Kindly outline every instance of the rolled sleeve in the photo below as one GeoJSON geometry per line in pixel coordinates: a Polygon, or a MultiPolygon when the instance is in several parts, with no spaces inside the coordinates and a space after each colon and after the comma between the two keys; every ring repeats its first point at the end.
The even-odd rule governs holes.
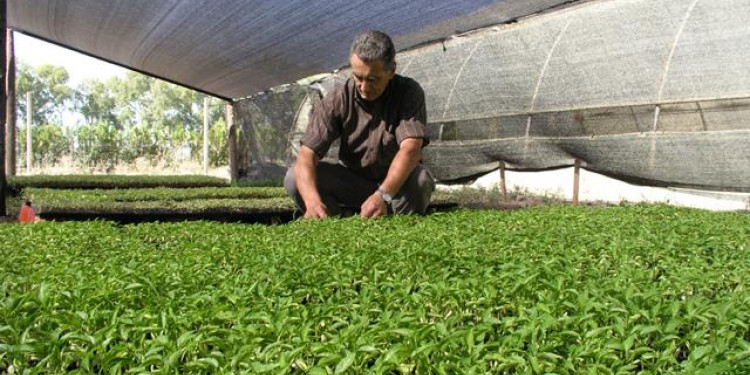
{"type": "Polygon", "coordinates": [[[426,132],[426,109],[424,92],[417,82],[412,80],[409,89],[405,91],[401,98],[403,105],[399,118],[399,124],[395,130],[396,139],[399,144],[405,139],[412,138],[419,138],[423,139],[423,147],[429,143],[429,138],[426,132]]]}
{"type": "Polygon", "coordinates": [[[334,140],[340,137],[341,121],[341,117],[336,108],[335,102],[336,98],[336,92],[333,92],[316,105],[310,122],[303,137],[299,143],[313,150],[316,155],[321,159],[325,156],[334,140]]]}

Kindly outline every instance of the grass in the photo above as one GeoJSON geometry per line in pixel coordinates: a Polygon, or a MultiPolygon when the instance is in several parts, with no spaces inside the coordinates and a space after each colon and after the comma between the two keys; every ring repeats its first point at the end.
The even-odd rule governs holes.
{"type": "Polygon", "coordinates": [[[557,207],[510,211],[458,211],[422,217],[404,216],[366,222],[355,218],[317,222],[299,221],[283,226],[254,226],[200,222],[119,226],[108,222],[44,223],[31,226],[0,226],[0,236],[14,240],[0,242],[0,370],[35,373],[288,373],[327,374],[614,373],[747,373],[750,369],[750,216],[666,207],[557,207]]]}

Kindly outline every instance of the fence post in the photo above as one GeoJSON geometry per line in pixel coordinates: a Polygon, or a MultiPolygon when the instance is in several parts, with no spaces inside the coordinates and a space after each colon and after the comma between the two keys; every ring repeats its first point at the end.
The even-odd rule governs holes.
{"type": "Polygon", "coordinates": [[[230,181],[233,183],[238,180],[238,170],[237,147],[237,142],[236,129],[235,125],[233,121],[233,109],[232,104],[226,104],[225,109],[225,116],[228,129],[229,162],[230,166],[230,181]]]}
{"type": "Polygon", "coordinates": [[[209,113],[210,97],[204,97],[204,116],[203,137],[204,135],[203,144],[203,173],[206,174],[208,173],[209,156],[209,113]]]}
{"type": "Polygon", "coordinates": [[[574,164],[574,182],[573,191],[572,204],[573,206],[577,206],[579,202],[579,187],[580,167],[581,163],[580,159],[576,158],[574,164]]]}
{"type": "Polygon", "coordinates": [[[6,125],[7,125],[5,138],[6,150],[6,169],[5,171],[8,176],[15,176],[16,172],[16,114],[15,103],[16,89],[15,80],[16,72],[14,46],[14,37],[12,29],[8,28],[7,33],[7,78],[6,82],[7,86],[6,125]]]}
{"type": "Polygon", "coordinates": [[[31,174],[32,170],[32,135],[31,130],[33,114],[32,101],[32,93],[27,91],[26,96],[27,105],[26,122],[26,168],[27,174],[31,174]]]}
{"type": "Polygon", "coordinates": [[[504,202],[507,201],[506,177],[505,170],[505,163],[504,161],[500,161],[500,179],[501,187],[502,199],[504,202]]]}
{"type": "MultiPolygon", "coordinates": [[[[5,124],[1,124],[0,127],[0,216],[6,216],[7,212],[6,202],[7,186],[5,164],[5,158],[6,154],[5,149],[5,124]]],[[[5,119],[6,115],[7,95],[7,73],[3,71],[3,76],[1,81],[2,89],[0,89],[0,119],[5,119]]],[[[0,0],[0,22],[3,31],[6,30],[7,25],[6,12],[7,5],[6,0],[0,0]]],[[[5,70],[6,64],[6,48],[2,48],[0,52],[0,64],[5,70]]],[[[5,47],[7,33],[3,32],[0,37],[0,46],[5,47]]]]}

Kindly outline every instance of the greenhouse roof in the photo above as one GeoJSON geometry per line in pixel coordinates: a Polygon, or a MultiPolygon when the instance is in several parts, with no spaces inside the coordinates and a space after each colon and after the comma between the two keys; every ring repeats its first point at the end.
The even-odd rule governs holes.
{"type": "Polygon", "coordinates": [[[441,41],[464,32],[491,25],[511,22],[521,17],[556,8],[577,1],[563,0],[420,0],[398,1],[335,0],[323,1],[289,0],[285,1],[241,0],[132,0],[9,0],[8,5],[8,25],[18,31],[138,71],[226,99],[242,98],[281,84],[289,83],[314,74],[331,71],[346,65],[349,44],[355,34],[368,29],[381,29],[392,36],[398,50],[409,49],[422,44],[441,41]]]}

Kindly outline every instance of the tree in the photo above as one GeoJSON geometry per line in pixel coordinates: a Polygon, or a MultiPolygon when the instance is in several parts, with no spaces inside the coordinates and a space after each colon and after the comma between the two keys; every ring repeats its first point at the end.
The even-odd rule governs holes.
{"type": "MultiPolygon", "coordinates": [[[[20,63],[17,88],[18,96],[32,91],[34,128],[40,130],[33,130],[35,163],[57,163],[61,157],[71,149],[78,162],[84,165],[110,167],[122,161],[132,162],[141,157],[146,157],[153,164],[169,160],[184,151],[192,159],[201,160],[203,147],[203,94],[131,71],[123,78],[116,77],[106,80],[87,80],[73,90],[67,85],[68,73],[64,68],[51,65],[43,65],[36,68],[20,63]],[[81,115],[75,127],[60,127],[65,111],[72,111],[81,115]]],[[[223,119],[224,113],[222,105],[215,101],[210,108],[209,163],[214,166],[227,163],[227,130],[223,119]]],[[[26,100],[18,100],[19,114],[25,117],[27,110],[26,100]]]]}
{"type": "Polygon", "coordinates": [[[171,130],[181,127],[189,131],[196,131],[202,129],[202,108],[203,94],[160,80],[156,80],[151,88],[151,92],[153,99],[152,105],[149,109],[151,118],[154,122],[162,124],[171,130]]]}
{"type": "Polygon", "coordinates": [[[113,125],[103,122],[80,125],[76,130],[76,160],[81,164],[93,167],[100,166],[111,168],[117,163],[118,155],[118,146],[120,136],[118,131],[113,125]]]}
{"type": "Polygon", "coordinates": [[[114,78],[106,82],[94,79],[85,81],[75,90],[75,97],[76,107],[78,111],[84,118],[87,124],[104,123],[114,127],[117,129],[121,129],[120,119],[117,115],[118,109],[117,94],[113,89],[118,86],[119,79],[114,78]]]}
{"type": "Polygon", "coordinates": [[[114,94],[117,109],[116,114],[121,125],[126,128],[145,123],[150,123],[151,121],[147,114],[149,108],[152,102],[151,86],[155,79],[135,72],[128,72],[125,78],[121,79],[116,77],[109,80],[107,84],[114,94]]]}
{"type": "Polygon", "coordinates": [[[51,123],[61,124],[64,111],[70,108],[73,91],[68,85],[69,75],[65,67],[46,64],[35,68],[21,62],[18,66],[18,72],[16,78],[16,86],[18,111],[19,115],[28,119],[26,97],[27,92],[32,92],[32,123],[39,125],[51,123]]]}
{"type": "Polygon", "coordinates": [[[212,123],[209,132],[209,163],[211,166],[216,167],[229,164],[228,129],[224,118],[220,118],[219,120],[212,123]]]}
{"type": "MultiPolygon", "coordinates": [[[[64,155],[68,154],[70,141],[69,136],[60,125],[54,124],[46,124],[32,127],[32,163],[37,166],[46,165],[56,165],[64,155]]],[[[26,149],[26,142],[24,141],[19,143],[20,153],[25,155],[26,149]]],[[[25,134],[26,130],[25,125],[21,129],[21,134],[25,134]]],[[[26,158],[19,158],[25,164],[26,158]]]]}

